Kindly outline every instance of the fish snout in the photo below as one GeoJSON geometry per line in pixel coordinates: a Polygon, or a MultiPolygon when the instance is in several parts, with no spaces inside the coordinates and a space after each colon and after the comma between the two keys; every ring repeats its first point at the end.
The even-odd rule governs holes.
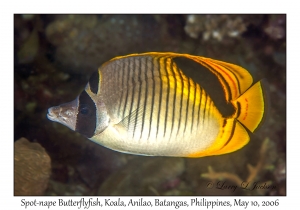
{"type": "Polygon", "coordinates": [[[50,107],[48,110],[47,117],[48,119],[53,121],[57,121],[58,115],[59,117],[60,107],[58,106],[54,106],[56,107],[50,107]]]}
{"type": "Polygon", "coordinates": [[[74,100],[74,101],[57,106],[52,107],[48,109],[47,117],[48,119],[62,124],[68,127],[73,130],[75,130],[77,117],[78,111],[77,100],[74,100]]]}

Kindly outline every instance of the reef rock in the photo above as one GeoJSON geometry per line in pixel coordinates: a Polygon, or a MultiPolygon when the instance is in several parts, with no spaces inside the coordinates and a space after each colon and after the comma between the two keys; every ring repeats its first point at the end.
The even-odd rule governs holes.
{"type": "Polygon", "coordinates": [[[153,16],[149,15],[139,16],[141,15],[104,15],[100,17],[95,15],[69,15],[60,17],[48,25],[46,29],[46,34],[48,41],[56,47],[55,60],[61,66],[64,71],[83,74],[93,72],[104,62],[118,55],[124,55],[132,53],[151,51],[171,50],[173,49],[166,47],[170,45],[170,39],[163,29],[163,25],[158,23],[153,16]]]}
{"type": "Polygon", "coordinates": [[[51,160],[49,156],[46,152],[44,148],[38,143],[33,143],[24,138],[21,138],[14,143],[14,195],[43,195],[45,190],[46,190],[51,171],[51,160]]]}

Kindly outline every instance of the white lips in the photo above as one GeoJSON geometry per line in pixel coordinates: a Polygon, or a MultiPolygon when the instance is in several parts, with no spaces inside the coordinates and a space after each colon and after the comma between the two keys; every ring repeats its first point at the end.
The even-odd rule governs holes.
{"type": "Polygon", "coordinates": [[[52,112],[52,108],[50,108],[48,109],[47,118],[52,121],[57,121],[57,116],[52,112]]]}

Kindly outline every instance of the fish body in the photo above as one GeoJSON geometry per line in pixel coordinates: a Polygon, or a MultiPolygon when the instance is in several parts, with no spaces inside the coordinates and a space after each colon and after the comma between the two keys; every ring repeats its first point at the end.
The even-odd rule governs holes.
{"type": "Polygon", "coordinates": [[[264,112],[264,98],[261,83],[257,82],[253,85],[252,77],[248,71],[236,65],[203,57],[185,54],[169,53],[152,53],[135,54],[117,57],[105,63],[92,75],[83,92],[72,102],[49,108],[47,117],[51,120],[61,123],[82,134],[91,140],[108,148],[125,153],[156,156],[198,157],[224,154],[238,150],[249,142],[249,135],[247,129],[253,132],[261,122],[264,112]],[[205,67],[217,77],[223,88],[226,102],[231,103],[236,111],[232,116],[224,117],[216,107],[210,96],[200,85],[185,75],[177,65],[174,59],[179,57],[187,59],[205,67]]]}

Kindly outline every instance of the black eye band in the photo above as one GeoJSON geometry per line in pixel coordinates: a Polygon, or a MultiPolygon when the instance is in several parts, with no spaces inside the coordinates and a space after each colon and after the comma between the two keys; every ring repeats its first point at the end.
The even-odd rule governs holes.
{"type": "Polygon", "coordinates": [[[85,115],[89,115],[90,111],[90,109],[87,104],[83,104],[83,106],[82,104],[79,110],[80,114],[85,115]]]}
{"type": "Polygon", "coordinates": [[[95,104],[91,98],[86,92],[87,91],[84,91],[80,94],[79,99],[79,104],[77,118],[75,131],[76,131],[89,138],[91,138],[94,134],[96,126],[96,108],[95,104]]]}

